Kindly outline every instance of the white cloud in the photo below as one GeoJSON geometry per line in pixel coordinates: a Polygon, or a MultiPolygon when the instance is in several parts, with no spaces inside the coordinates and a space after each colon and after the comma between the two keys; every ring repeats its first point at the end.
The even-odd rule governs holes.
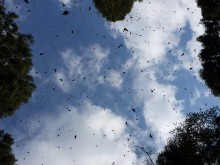
{"type": "MultiPolygon", "coordinates": [[[[49,164],[58,165],[62,164],[69,165],[75,164],[82,165],[103,165],[115,163],[116,164],[131,164],[136,162],[136,156],[129,146],[129,144],[126,138],[128,136],[125,127],[125,119],[122,118],[116,115],[109,109],[105,109],[102,107],[94,105],[90,101],[85,101],[82,106],[78,108],[70,105],[66,112],[66,106],[58,108],[60,109],[59,114],[41,117],[37,119],[38,122],[33,123],[33,119],[29,125],[31,140],[26,140],[24,146],[15,147],[15,153],[18,160],[17,165],[30,165],[49,164]],[[75,140],[75,135],[77,136],[75,140]]],[[[24,139],[19,139],[23,142],[24,139]]]]}
{"type": "Polygon", "coordinates": [[[65,6],[70,8],[72,5],[72,1],[70,0],[59,0],[59,2],[65,5],[65,6]]]}
{"type": "Polygon", "coordinates": [[[136,104],[143,105],[143,114],[145,119],[146,125],[150,128],[152,133],[154,134],[154,138],[155,142],[156,143],[159,150],[161,149],[166,142],[167,138],[170,137],[169,131],[173,129],[176,126],[172,123],[178,123],[184,120],[184,117],[182,113],[183,108],[181,100],[177,100],[175,96],[176,92],[176,87],[168,84],[163,84],[159,83],[156,81],[154,73],[152,71],[151,76],[151,78],[142,76],[143,75],[138,75],[133,83],[133,88],[137,97],[138,103],[136,104]]]}
{"type": "Polygon", "coordinates": [[[63,61],[63,66],[57,69],[57,73],[55,73],[55,77],[54,82],[62,91],[66,93],[71,92],[71,90],[75,87],[74,82],[80,82],[80,84],[87,84],[85,85],[92,88],[94,83],[99,82],[98,80],[97,80],[101,73],[101,69],[103,68],[104,64],[108,62],[108,58],[107,58],[110,51],[107,49],[102,48],[101,46],[97,44],[93,44],[88,48],[81,48],[81,50],[80,55],[75,53],[76,52],[72,49],[66,49],[65,51],[61,52],[61,56],[63,61]]]}
{"type": "Polygon", "coordinates": [[[41,79],[42,78],[42,74],[38,72],[34,66],[31,68],[30,74],[31,76],[37,79],[41,79]]]}
{"type": "Polygon", "coordinates": [[[54,77],[54,83],[61,89],[63,89],[61,90],[65,93],[71,92],[70,91],[73,86],[74,85],[71,85],[70,81],[67,76],[65,72],[63,71],[65,70],[61,70],[57,72],[54,77]]]}
{"type": "Polygon", "coordinates": [[[106,49],[97,44],[94,44],[90,46],[88,50],[87,48],[84,54],[84,56],[88,57],[89,59],[88,65],[85,67],[90,67],[87,69],[89,69],[96,73],[100,73],[101,69],[102,68],[104,64],[108,62],[107,57],[110,53],[110,50],[108,49],[106,49]]]}
{"type": "Polygon", "coordinates": [[[131,51],[132,57],[128,59],[124,66],[125,69],[129,69],[133,74],[133,89],[138,100],[137,105],[143,105],[143,112],[145,119],[146,125],[150,127],[155,136],[155,141],[159,150],[166,143],[166,139],[170,136],[168,132],[175,127],[172,123],[177,123],[183,120],[184,116],[182,112],[183,108],[183,101],[176,98],[176,93],[178,87],[169,84],[169,82],[176,79],[175,70],[185,69],[189,70],[191,65],[194,69],[188,73],[196,74],[200,67],[197,56],[200,48],[199,44],[194,42],[197,36],[202,33],[202,28],[198,24],[201,17],[201,13],[196,6],[196,2],[187,2],[183,0],[177,0],[163,1],[144,1],[140,4],[136,2],[131,12],[124,21],[120,21],[112,24],[109,28],[116,29],[113,33],[113,37],[122,36],[127,49],[131,51]],[[189,24],[192,31],[192,36],[187,43],[180,45],[180,40],[185,37],[183,29],[189,24]],[[171,49],[175,58],[180,59],[175,63],[170,61],[167,55],[171,49]],[[179,58],[179,53],[174,53],[182,51],[179,47],[184,47],[188,50],[183,58],[179,58]],[[158,73],[163,73],[164,81],[159,81],[158,73]],[[167,65],[166,69],[162,71],[159,69],[167,65]],[[129,32],[123,32],[123,28],[127,28],[129,32]],[[195,54],[194,49],[198,49],[195,54]],[[139,73],[141,69],[143,73],[139,73]]]}
{"type": "Polygon", "coordinates": [[[190,98],[190,101],[191,105],[195,105],[196,101],[200,98],[201,95],[198,89],[196,88],[193,94],[192,98],[190,98]]]}
{"type": "Polygon", "coordinates": [[[199,75],[199,70],[202,68],[201,65],[198,55],[201,49],[202,48],[200,43],[196,41],[196,38],[202,34],[200,33],[196,33],[195,35],[194,33],[192,40],[188,41],[187,44],[187,50],[188,48],[186,55],[182,58],[182,62],[183,66],[186,70],[190,70],[188,69],[192,68],[192,71],[191,71],[193,75],[195,75],[198,80],[201,81],[201,79],[199,75]]]}
{"type": "Polygon", "coordinates": [[[106,80],[107,78],[107,80],[111,86],[117,88],[121,88],[122,82],[123,84],[123,79],[120,73],[114,70],[111,70],[108,74],[106,80]]]}

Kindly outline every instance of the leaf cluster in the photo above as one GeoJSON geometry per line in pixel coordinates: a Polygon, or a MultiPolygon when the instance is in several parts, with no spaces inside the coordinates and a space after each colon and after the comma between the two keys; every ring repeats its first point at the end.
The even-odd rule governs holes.
{"type": "MultiPolygon", "coordinates": [[[[107,19],[107,21],[114,22],[122,20],[124,20],[125,16],[130,12],[133,6],[133,3],[138,0],[94,0],[93,1],[96,8],[100,13],[103,17],[107,19]]],[[[142,0],[139,0],[140,1],[142,0]]]]}
{"type": "Polygon", "coordinates": [[[33,79],[29,74],[32,66],[32,56],[30,46],[33,42],[33,37],[28,34],[23,34],[18,31],[19,28],[15,22],[15,19],[19,17],[13,12],[6,12],[3,6],[0,6],[0,118],[12,115],[20,106],[23,103],[27,103],[28,100],[35,88],[34,84],[33,79]]]}
{"type": "Polygon", "coordinates": [[[16,161],[14,154],[13,155],[12,150],[11,146],[13,145],[14,141],[10,134],[3,132],[5,131],[0,130],[0,165],[14,165],[16,161]]]}
{"type": "Polygon", "coordinates": [[[220,110],[217,106],[207,110],[203,112],[193,113],[188,114],[187,119],[181,125],[176,128],[171,132],[173,137],[168,140],[168,144],[166,145],[164,151],[158,154],[157,163],[159,165],[200,165],[220,165],[220,110]]]}

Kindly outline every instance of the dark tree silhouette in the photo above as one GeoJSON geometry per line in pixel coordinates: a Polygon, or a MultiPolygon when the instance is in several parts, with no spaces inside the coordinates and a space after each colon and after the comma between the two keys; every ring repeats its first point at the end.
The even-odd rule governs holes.
{"type": "Polygon", "coordinates": [[[188,114],[187,119],[179,126],[172,131],[173,137],[168,140],[168,144],[166,145],[164,151],[158,154],[157,161],[157,165],[206,165],[204,164],[211,165],[220,165],[220,109],[217,107],[213,107],[203,112],[193,113],[188,114]]]}
{"type": "Polygon", "coordinates": [[[23,103],[27,103],[28,100],[35,88],[35,86],[33,82],[33,78],[28,74],[31,69],[32,65],[32,56],[31,52],[30,45],[33,41],[32,35],[23,34],[18,31],[18,27],[15,22],[15,19],[19,17],[13,12],[6,12],[4,6],[3,8],[3,3],[0,3],[0,118],[12,115],[20,106],[23,103]]]}
{"type": "Polygon", "coordinates": [[[203,68],[203,69],[200,70],[200,74],[201,76],[205,81],[207,85],[215,96],[220,96],[220,39],[219,35],[220,31],[220,27],[218,21],[215,20],[215,21],[208,22],[210,21],[204,21],[203,23],[206,28],[205,33],[205,34],[197,38],[197,40],[201,42],[203,47],[199,55],[203,68]]]}
{"type": "Polygon", "coordinates": [[[202,79],[204,79],[206,84],[210,89],[215,96],[220,96],[220,35],[219,37],[220,31],[220,1],[218,0],[197,0],[197,3],[199,7],[201,7],[203,18],[201,21],[205,28],[205,34],[197,38],[197,40],[201,42],[203,48],[200,53],[199,56],[200,59],[203,67],[200,71],[200,76],[201,74],[202,79]]]}
{"type": "MultiPolygon", "coordinates": [[[[117,21],[124,20],[125,16],[130,12],[133,6],[133,3],[138,0],[93,0],[94,3],[96,8],[101,14],[103,17],[107,19],[107,21],[115,22],[117,21]]],[[[141,1],[143,0],[139,0],[137,1],[141,1]]]]}
{"type": "Polygon", "coordinates": [[[12,150],[11,146],[13,145],[14,141],[12,137],[8,134],[1,130],[0,131],[0,164],[3,165],[15,165],[16,160],[14,154],[13,155],[12,150]]]}
{"type": "Polygon", "coordinates": [[[220,10],[220,1],[218,0],[197,0],[197,5],[202,9],[202,13],[203,19],[208,20],[220,20],[220,14],[219,16],[220,10]]]}

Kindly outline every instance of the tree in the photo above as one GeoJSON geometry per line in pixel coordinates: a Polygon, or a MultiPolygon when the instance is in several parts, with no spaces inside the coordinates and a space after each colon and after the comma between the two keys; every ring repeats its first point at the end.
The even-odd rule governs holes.
{"type": "Polygon", "coordinates": [[[203,68],[200,71],[200,75],[203,80],[205,80],[206,85],[207,85],[215,96],[220,96],[220,35],[219,37],[220,31],[220,2],[217,0],[197,0],[197,3],[200,8],[201,6],[203,18],[201,21],[205,28],[205,34],[202,34],[204,35],[198,37],[197,40],[202,43],[202,47],[203,47],[199,55],[202,65],[203,68]]]}
{"type": "Polygon", "coordinates": [[[197,0],[197,5],[202,9],[202,13],[203,19],[208,20],[220,20],[220,14],[219,16],[220,10],[220,1],[218,0],[197,0]]]}
{"type": "Polygon", "coordinates": [[[201,42],[203,47],[199,55],[203,68],[200,71],[200,75],[205,81],[207,85],[215,96],[220,96],[220,39],[219,35],[220,31],[220,27],[218,21],[214,20],[212,21],[204,21],[203,23],[206,28],[205,33],[205,34],[197,38],[197,40],[201,42]]]}
{"type": "Polygon", "coordinates": [[[0,5],[0,118],[12,115],[20,106],[23,103],[27,103],[29,98],[34,90],[35,86],[32,78],[29,74],[32,66],[32,56],[30,46],[33,42],[33,38],[31,35],[25,34],[18,32],[18,27],[14,21],[19,17],[15,13],[11,12],[6,12],[2,2],[0,5]]]}
{"type": "Polygon", "coordinates": [[[8,134],[1,130],[0,131],[0,164],[3,165],[14,165],[16,161],[14,154],[13,155],[12,150],[11,146],[13,145],[14,141],[12,137],[8,134]]]}
{"type": "MultiPolygon", "coordinates": [[[[134,1],[138,1],[136,0],[93,0],[94,3],[96,8],[101,14],[101,15],[107,19],[107,21],[115,22],[117,21],[124,20],[125,16],[130,12],[133,6],[134,1]]],[[[137,0],[140,1],[142,0],[137,0]]]]}
{"type": "Polygon", "coordinates": [[[189,113],[186,120],[179,126],[172,131],[173,137],[168,140],[168,144],[165,147],[164,151],[158,154],[157,161],[157,165],[220,165],[220,109],[217,107],[213,107],[203,112],[203,111],[196,113],[189,113]]]}

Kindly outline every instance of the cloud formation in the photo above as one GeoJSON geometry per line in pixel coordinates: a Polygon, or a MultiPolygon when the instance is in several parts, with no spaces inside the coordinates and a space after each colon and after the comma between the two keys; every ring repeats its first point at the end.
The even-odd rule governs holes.
{"type": "Polygon", "coordinates": [[[79,107],[71,106],[72,105],[59,107],[59,113],[55,115],[45,116],[38,119],[35,122],[31,121],[32,124],[29,124],[29,136],[32,139],[26,141],[25,145],[18,146],[15,148],[15,152],[18,159],[18,165],[30,165],[49,164],[58,165],[62,164],[69,165],[75,164],[86,165],[99,165],[114,164],[131,164],[137,161],[136,155],[132,150],[126,138],[128,135],[126,132],[125,123],[125,119],[116,115],[109,109],[94,105],[89,101],[85,101],[83,105],[79,107]]]}
{"type": "Polygon", "coordinates": [[[105,63],[107,63],[110,51],[107,49],[102,48],[101,46],[97,44],[93,44],[88,48],[82,48],[82,52],[80,53],[81,55],[77,54],[73,49],[66,49],[65,51],[61,52],[61,55],[64,65],[63,67],[59,68],[55,74],[54,80],[53,82],[65,93],[71,92],[72,88],[73,90],[77,82],[81,84],[86,84],[86,86],[92,86],[93,84],[98,82],[97,79],[100,75],[101,74],[101,70],[103,67],[105,63]]]}
{"type": "Polygon", "coordinates": [[[108,73],[107,78],[107,80],[111,86],[117,88],[121,88],[122,82],[123,84],[123,79],[120,73],[114,70],[112,70],[108,73]]]}
{"type": "Polygon", "coordinates": [[[198,61],[197,54],[201,47],[199,44],[195,43],[195,38],[203,33],[203,28],[198,24],[201,17],[201,11],[197,9],[196,2],[186,2],[182,0],[177,1],[173,0],[170,1],[143,1],[141,4],[135,3],[134,7],[131,12],[124,21],[117,22],[111,24],[110,28],[115,30],[112,35],[116,37],[122,36],[127,49],[131,52],[132,56],[124,65],[125,69],[130,70],[133,74],[133,88],[134,94],[139,100],[137,104],[142,106],[143,113],[146,125],[151,128],[152,132],[154,133],[155,141],[159,151],[166,142],[166,139],[170,136],[168,132],[176,126],[172,123],[178,123],[184,120],[183,107],[183,100],[179,100],[176,96],[178,87],[171,84],[173,80],[175,80],[177,75],[175,73],[183,69],[189,71],[188,74],[197,74],[201,64],[198,61]],[[192,30],[192,34],[186,38],[184,29],[188,28],[192,30]],[[124,31],[125,27],[128,31],[124,31]],[[182,43],[183,39],[185,43],[182,43]],[[184,57],[182,54],[184,51],[184,57]]]}

